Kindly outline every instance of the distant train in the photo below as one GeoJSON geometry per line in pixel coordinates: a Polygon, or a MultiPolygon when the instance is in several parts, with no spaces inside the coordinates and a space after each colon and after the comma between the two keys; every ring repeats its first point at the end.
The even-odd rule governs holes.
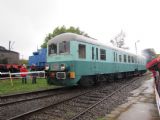
{"type": "Polygon", "coordinates": [[[109,79],[114,79],[123,78],[128,76],[132,76],[135,74],[142,74],[146,72],[146,68],[145,67],[146,63],[146,59],[144,57],[135,55],[135,54],[130,53],[118,48],[111,47],[104,44],[98,42],[97,40],[86,37],[72,33],[64,33],[53,38],[48,42],[47,53],[48,74],[48,78],[47,79],[49,84],[61,85],[66,86],[72,86],[76,85],[89,86],[96,84],[97,82],[101,80],[102,79],[99,79],[101,76],[106,77],[107,81],[109,79]]]}
{"type": "MultiPolygon", "coordinates": [[[[0,72],[2,73],[11,71],[9,72],[14,73],[15,73],[20,71],[20,67],[22,66],[15,64],[0,64],[0,72]]],[[[2,75],[0,73],[0,77],[8,77],[9,75],[8,74],[2,75]]]]}
{"type": "Polygon", "coordinates": [[[29,56],[28,66],[33,66],[31,65],[35,64],[38,71],[44,70],[45,69],[46,61],[46,57],[47,49],[45,48],[41,48],[43,49],[38,49],[35,53],[34,51],[32,56],[29,56]]]}

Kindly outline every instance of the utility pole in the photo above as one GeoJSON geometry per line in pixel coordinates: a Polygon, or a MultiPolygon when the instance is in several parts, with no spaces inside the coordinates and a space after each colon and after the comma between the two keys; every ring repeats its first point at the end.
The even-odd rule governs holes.
{"type": "Polygon", "coordinates": [[[136,66],[137,64],[136,68],[138,71],[138,62],[137,49],[137,43],[141,41],[139,40],[138,39],[135,43],[135,47],[136,55],[136,66]]]}
{"type": "Polygon", "coordinates": [[[9,41],[9,52],[11,49],[11,41],[9,41]]]}
{"type": "Polygon", "coordinates": [[[9,42],[9,50],[10,52],[12,48],[15,42],[16,41],[11,42],[10,40],[9,42]],[[12,44],[11,45],[11,43],[12,43],[12,44]]]}
{"type": "Polygon", "coordinates": [[[137,43],[141,41],[139,40],[138,39],[135,43],[135,48],[136,54],[137,56],[137,43]]]}

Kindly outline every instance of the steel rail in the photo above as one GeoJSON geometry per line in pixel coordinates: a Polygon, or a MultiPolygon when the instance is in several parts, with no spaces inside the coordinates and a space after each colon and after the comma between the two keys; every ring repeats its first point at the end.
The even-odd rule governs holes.
{"type": "Polygon", "coordinates": [[[26,102],[33,100],[46,98],[49,97],[56,95],[63,94],[63,92],[61,93],[62,92],[48,95],[46,95],[41,96],[30,98],[25,99],[14,101],[4,103],[0,103],[0,107],[9,105],[17,103],[26,102]]]}
{"type": "Polygon", "coordinates": [[[56,88],[46,89],[40,90],[29,92],[18,93],[9,95],[0,95],[0,99],[6,99],[14,97],[21,96],[21,95],[24,96],[22,95],[36,94],[42,92],[54,91],[58,90],[56,91],[63,89],[67,89],[64,87],[58,87],[60,88],[56,88]]]}
{"type": "MultiPolygon", "coordinates": [[[[102,102],[115,94],[121,90],[125,88],[130,85],[130,83],[133,83],[137,81],[134,80],[132,80],[132,81],[126,85],[125,85],[121,87],[117,90],[113,92],[109,95],[103,98],[99,101],[92,105],[88,108],[76,115],[69,120],[74,120],[84,114],[91,109],[102,102]]],[[[135,79],[137,80],[139,78],[135,79]]]]}
{"type": "Polygon", "coordinates": [[[91,90],[88,91],[83,93],[72,97],[58,102],[47,106],[38,108],[27,112],[13,117],[12,117],[7,120],[14,120],[23,118],[27,115],[29,115],[35,113],[39,111],[44,110],[50,107],[52,107],[59,104],[64,103],[68,101],[83,95],[88,93],[93,91],[91,90]]]}
{"type": "MultiPolygon", "coordinates": [[[[23,119],[23,118],[35,113],[40,111],[43,110],[44,110],[57,105],[60,104],[64,103],[73,99],[81,96],[90,92],[93,92],[93,90],[90,90],[88,91],[75,96],[69,98],[58,102],[53,104],[51,104],[47,106],[38,108],[27,112],[22,114],[20,114],[16,116],[10,118],[7,120],[10,120],[23,119]]],[[[113,92],[109,95],[107,95],[107,96],[103,98],[99,101],[85,109],[85,110],[74,116],[69,120],[74,120],[80,116],[81,115],[82,115],[91,109],[95,106],[102,102],[108,98],[112,96],[119,91],[130,85],[130,84],[135,82],[137,81],[134,81],[139,79],[139,77],[137,78],[132,80],[132,81],[125,85],[121,87],[117,90],[113,92]]]]}

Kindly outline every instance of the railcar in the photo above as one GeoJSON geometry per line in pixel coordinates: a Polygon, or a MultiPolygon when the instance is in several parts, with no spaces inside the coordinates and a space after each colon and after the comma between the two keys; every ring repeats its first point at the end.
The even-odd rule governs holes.
{"type": "Polygon", "coordinates": [[[101,43],[97,40],[72,33],[63,33],[51,39],[47,44],[47,61],[48,75],[47,80],[49,84],[61,85],[66,86],[72,86],[77,85],[88,86],[93,85],[98,81],[100,81],[99,77],[104,76],[108,79],[120,78],[125,77],[136,74],[143,74],[146,70],[145,66],[146,64],[146,60],[144,57],[133,54],[118,48],[111,47],[101,43]]]}
{"type": "MultiPolygon", "coordinates": [[[[0,72],[3,72],[1,73],[5,72],[9,72],[10,70],[11,73],[15,73],[20,71],[20,66],[16,64],[0,64],[0,72]]],[[[0,73],[0,77],[7,77],[10,75],[4,74],[6,75],[1,75],[0,73]]]]}

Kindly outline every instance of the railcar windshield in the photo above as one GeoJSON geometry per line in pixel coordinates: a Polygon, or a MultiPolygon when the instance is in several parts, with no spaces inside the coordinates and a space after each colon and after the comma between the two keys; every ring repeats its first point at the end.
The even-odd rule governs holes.
{"type": "Polygon", "coordinates": [[[60,43],[59,44],[59,53],[61,54],[66,53],[70,53],[70,43],[65,41],[64,41],[60,43]]]}
{"type": "Polygon", "coordinates": [[[64,42],[56,43],[58,44],[54,43],[53,43],[48,46],[48,55],[55,54],[69,54],[70,52],[70,42],[62,41],[64,42]]]}
{"type": "Polygon", "coordinates": [[[52,54],[57,54],[57,44],[50,44],[48,47],[48,51],[49,49],[48,53],[49,55],[52,54]]]}

